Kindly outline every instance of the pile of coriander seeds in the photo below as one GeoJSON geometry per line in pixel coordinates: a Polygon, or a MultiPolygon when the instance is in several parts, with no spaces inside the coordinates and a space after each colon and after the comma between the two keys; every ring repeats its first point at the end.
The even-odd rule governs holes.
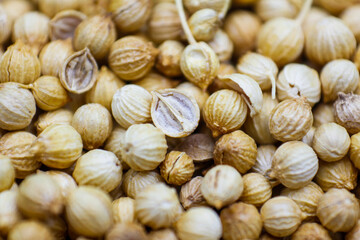
{"type": "Polygon", "coordinates": [[[301,240],[360,240],[360,185],[357,178],[360,165],[360,46],[360,0],[0,0],[0,240],[301,240]]]}

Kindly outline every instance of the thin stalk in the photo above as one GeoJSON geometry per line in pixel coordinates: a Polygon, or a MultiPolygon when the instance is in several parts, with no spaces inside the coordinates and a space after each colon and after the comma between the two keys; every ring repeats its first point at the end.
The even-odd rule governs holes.
{"type": "Polygon", "coordinates": [[[311,7],[313,0],[306,0],[303,6],[302,7],[302,8],[296,19],[296,21],[300,24],[302,23],[305,17],[309,11],[311,7]]]}
{"type": "Polygon", "coordinates": [[[178,13],[180,18],[181,24],[186,36],[189,43],[190,44],[195,44],[197,43],[194,37],[193,36],[191,31],[187,23],[187,22],[183,5],[182,0],[175,0],[178,13]]]}
{"type": "Polygon", "coordinates": [[[275,99],[276,97],[276,82],[275,78],[273,74],[269,73],[268,76],[270,78],[272,86],[272,92],[271,90],[272,95],[272,99],[275,99]]]}

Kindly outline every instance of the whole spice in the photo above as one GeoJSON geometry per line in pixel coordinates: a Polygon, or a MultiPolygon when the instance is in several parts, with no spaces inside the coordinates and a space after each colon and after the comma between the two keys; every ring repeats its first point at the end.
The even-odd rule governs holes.
{"type": "Polygon", "coordinates": [[[175,3],[173,2],[163,2],[155,4],[153,8],[148,24],[148,32],[151,39],[155,42],[159,42],[175,40],[179,40],[182,33],[182,29],[180,20],[175,3]]]}
{"type": "Polygon", "coordinates": [[[50,111],[58,109],[65,105],[69,100],[69,96],[67,92],[63,87],[60,81],[57,77],[51,76],[43,76],[34,81],[36,82],[29,85],[35,99],[37,106],[42,109],[46,111],[50,111]]]}
{"type": "Polygon", "coordinates": [[[116,40],[116,31],[115,26],[111,19],[110,15],[96,15],[86,19],[79,24],[76,28],[73,39],[73,45],[75,50],[79,51],[87,47],[93,55],[95,59],[99,60],[103,59],[107,56],[111,46],[116,40]]]}
{"type": "Polygon", "coordinates": [[[298,189],[311,182],[311,181],[315,176],[318,170],[319,166],[319,161],[313,149],[306,144],[302,142],[298,141],[291,141],[283,144],[278,148],[274,154],[272,162],[272,167],[271,171],[269,175],[272,178],[276,178],[285,186],[291,189],[298,189]]]}
{"type": "Polygon", "coordinates": [[[183,82],[176,87],[176,89],[181,91],[185,94],[189,96],[192,96],[196,101],[198,105],[200,110],[202,110],[205,103],[209,96],[209,94],[205,91],[204,91],[194,84],[189,82],[183,82]]]}
{"type": "Polygon", "coordinates": [[[15,178],[15,171],[10,158],[4,155],[0,155],[0,192],[1,192],[8,189],[13,185],[15,178]]]}
{"type": "Polygon", "coordinates": [[[266,21],[270,20],[274,18],[282,17],[287,18],[293,18],[297,15],[299,8],[298,10],[296,6],[292,1],[288,0],[279,0],[275,1],[269,0],[258,0],[255,5],[255,11],[257,15],[259,15],[262,20],[266,21]]]}
{"type": "Polygon", "coordinates": [[[176,87],[178,85],[179,81],[171,79],[155,72],[151,72],[148,74],[143,78],[133,83],[144,88],[148,91],[150,92],[154,91],[159,90],[176,87]]]}
{"type": "Polygon", "coordinates": [[[152,98],[149,92],[143,88],[134,84],[129,84],[124,86],[117,90],[113,96],[111,103],[111,107],[113,116],[118,124],[122,127],[126,129],[132,125],[137,124],[146,123],[151,121],[151,117],[150,113],[151,103],[152,98]]]}
{"type": "MultiPolygon", "coordinates": [[[[356,168],[360,168],[360,133],[358,133],[351,136],[351,141],[349,153],[349,156],[352,162],[356,168]]],[[[0,152],[1,154],[1,150],[0,152]]]]}
{"type": "Polygon", "coordinates": [[[71,192],[72,191],[76,189],[77,185],[74,179],[68,174],[64,172],[60,171],[51,170],[44,172],[48,175],[52,177],[52,178],[56,183],[59,186],[61,194],[64,200],[68,197],[71,192]]]}
{"type": "Polygon", "coordinates": [[[303,64],[292,63],[285,66],[278,76],[277,87],[277,96],[280,101],[287,99],[292,99],[297,98],[302,96],[306,98],[309,103],[312,107],[318,102],[320,101],[321,93],[321,86],[319,76],[317,71],[303,64]]]}
{"type": "Polygon", "coordinates": [[[39,134],[45,129],[49,126],[53,124],[68,124],[70,125],[72,120],[73,114],[70,110],[64,109],[57,109],[59,110],[51,111],[47,112],[40,115],[34,125],[35,125],[37,132],[37,134],[39,134]]]}
{"type": "Polygon", "coordinates": [[[30,91],[26,89],[22,86],[16,83],[11,82],[7,83],[0,83],[0,128],[6,130],[18,130],[27,127],[30,123],[34,115],[35,115],[36,107],[35,99],[34,98],[30,91]]]}
{"type": "Polygon", "coordinates": [[[48,175],[44,173],[38,173],[29,176],[22,181],[19,187],[19,193],[17,199],[17,204],[20,211],[27,217],[32,218],[43,219],[50,216],[55,216],[61,214],[63,209],[64,201],[63,197],[61,193],[60,188],[54,180],[48,175]]]}
{"type": "Polygon", "coordinates": [[[53,240],[55,239],[50,229],[44,224],[34,220],[24,220],[15,225],[11,230],[8,235],[8,240],[29,240],[33,239],[42,240],[53,240]]]}
{"type": "Polygon", "coordinates": [[[118,127],[115,127],[112,132],[108,138],[104,146],[105,151],[106,150],[114,153],[120,162],[124,170],[128,170],[129,168],[129,166],[124,162],[121,150],[123,147],[124,142],[124,138],[126,130],[122,128],[118,127]]]}
{"type": "Polygon", "coordinates": [[[239,58],[238,62],[236,66],[237,70],[241,73],[249,76],[255,80],[263,91],[267,90],[272,89],[272,98],[275,99],[276,87],[276,80],[278,72],[278,68],[273,60],[260,54],[256,53],[249,52],[239,58]]]}
{"type": "Polygon", "coordinates": [[[295,240],[314,239],[329,240],[333,239],[330,236],[329,232],[323,227],[319,224],[314,222],[315,223],[306,223],[302,224],[292,236],[291,240],[295,240]]]}
{"type": "Polygon", "coordinates": [[[318,205],[319,199],[323,196],[324,192],[323,191],[318,185],[313,182],[310,182],[310,183],[303,187],[298,189],[292,189],[286,188],[281,191],[281,196],[284,196],[288,197],[296,202],[303,213],[306,217],[305,219],[309,220],[313,220],[316,215],[316,210],[318,205]]]}
{"type": "Polygon", "coordinates": [[[226,208],[221,211],[220,216],[222,224],[223,230],[223,236],[224,240],[250,239],[258,239],[261,233],[262,227],[262,220],[260,215],[257,209],[252,205],[240,202],[241,203],[235,203],[226,208]]]}
{"type": "Polygon", "coordinates": [[[17,202],[18,193],[17,191],[13,191],[9,190],[11,191],[4,191],[0,192],[0,203],[2,207],[1,206],[0,213],[0,234],[3,235],[7,235],[10,230],[18,223],[22,220],[22,216],[18,209],[17,202]]]}
{"type": "Polygon", "coordinates": [[[34,8],[33,4],[31,2],[24,0],[15,0],[11,1],[3,1],[2,4],[9,17],[12,22],[21,16],[28,12],[32,11],[34,8]]]}
{"type": "Polygon", "coordinates": [[[125,83],[121,80],[110,70],[105,66],[102,66],[97,77],[97,79],[93,87],[87,92],[86,93],[86,102],[89,103],[97,103],[102,105],[105,107],[111,112],[111,104],[113,97],[117,90],[125,85],[125,83]]]}
{"type": "Polygon", "coordinates": [[[171,151],[171,152],[167,154],[164,160],[159,167],[161,175],[165,180],[168,184],[177,185],[182,185],[191,179],[191,178],[194,173],[195,169],[193,159],[184,152],[175,151],[171,151]]]}
{"type": "Polygon", "coordinates": [[[0,25],[0,31],[1,35],[0,40],[0,44],[2,44],[7,41],[11,33],[12,27],[12,22],[8,13],[3,6],[0,6],[0,16],[1,20],[0,25]]]}
{"type": "Polygon", "coordinates": [[[301,141],[305,143],[311,147],[312,147],[313,141],[314,136],[316,129],[313,125],[310,130],[307,133],[301,140],[301,141]]]}
{"type": "Polygon", "coordinates": [[[172,229],[168,228],[166,229],[153,231],[148,234],[148,236],[149,240],[178,240],[178,239],[175,233],[172,229]]]}
{"type": "Polygon", "coordinates": [[[107,192],[114,190],[121,182],[122,176],[122,168],[121,164],[114,153],[107,151],[99,149],[95,149],[88,152],[83,155],[77,160],[73,174],[75,181],[80,185],[88,185],[97,187],[107,192]]]}
{"type": "Polygon", "coordinates": [[[152,7],[152,0],[110,0],[108,9],[113,15],[113,20],[117,27],[120,32],[128,33],[136,31],[140,29],[145,23],[148,19],[150,15],[152,7]]]}
{"type": "Polygon", "coordinates": [[[32,145],[36,139],[36,136],[28,132],[24,131],[16,131],[14,132],[10,132],[3,135],[0,139],[0,154],[4,155],[11,159],[12,164],[15,170],[15,174],[16,178],[23,179],[28,175],[34,172],[39,168],[40,168],[41,164],[29,150],[32,145]]]}
{"type": "Polygon", "coordinates": [[[204,177],[198,176],[192,179],[188,182],[183,185],[182,185],[180,193],[180,201],[182,205],[186,210],[192,207],[200,206],[202,205],[206,205],[206,202],[201,192],[200,187],[204,177]]]}
{"type": "Polygon", "coordinates": [[[269,128],[271,133],[275,139],[285,142],[286,141],[299,140],[306,135],[306,134],[310,129],[313,123],[313,117],[310,104],[308,104],[305,97],[299,97],[301,98],[289,99],[285,100],[277,105],[272,111],[269,120],[269,128]]]}
{"type": "Polygon", "coordinates": [[[122,184],[122,188],[128,197],[135,198],[137,194],[143,190],[146,186],[151,185],[158,183],[164,182],[163,178],[160,175],[160,174],[155,171],[135,171],[131,169],[124,174],[122,184]]]}
{"type": "Polygon", "coordinates": [[[338,99],[335,101],[334,106],[334,111],[335,121],[342,126],[351,134],[355,134],[359,132],[360,130],[360,120],[359,116],[360,112],[360,109],[358,109],[358,103],[360,99],[359,95],[351,93],[347,94],[341,92],[339,93],[338,94],[338,99]]]}
{"type": "Polygon", "coordinates": [[[241,176],[238,171],[234,168],[230,166],[224,165],[218,165],[209,170],[204,177],[202,181],[200,189],[202,194],[207,202],[209,204],[217,209],[221,209],[221,208],[230,204],[238,200],[243,192],[243,181],[241,176]]]}
{"type": "Polygon", "coordinates": [[[52,41],[61,39],[65,40],[69,38],[73,38],[76,27],[84,20],[86,19],[86,15],[84,13],[74,10],[65,10],[56,14],[51,20],[49,24],[50,30],[50,36],[52,40],[52,41]]]}
{"type": "Polygon", "coordinates": [[[307,35],[310,31],[316,24],[316,23],[320,21],[324,18],[329,16],[329,13],[321,8],[314,6],[312,6],[309,11],[307,15],[306,15],[302,24],[302,28],[304,32],[305,35],[307,35]]]}
{"type": "Polygon", "coordinates": [[[181,42],[172,40],[166,40],[158,47],[159,53],[157,57],[155,68],[159,71],[165,75],[171,77],[181,76],[182,73],[180,67],[180,61],[182,53],[184,49],[184,45],[181,42]]]}
{"type": "Polygon", "coordinates": [[[348,240],[356,240],[358,237],[359,239],[360,233],[359,229],[360,223],[359,219],[351,231],[347,233],[345,239],[348,240]]]}
{"type": "Polygon", "coordinates": [[[207,100],[204,106],[203,111],[203,117],[207,127],[211,129],[214,137],[218,137],[222,134],[228,133],[238,129],[242,126],[245,121],[248,112],[246,104],[244,99],[236,92],[232,90],[223,89],[225,90],[220,90],[212,94],[207,100]]]}
{"type": "Polygon", "coordinates": [[[337,98],[339,92],[348,93],[355,91],[359,83],[359,73],[354,63],[348,60],[344,59],[337,59],[339,60],[334,60],[325,65],[321,72],[320,78],[321,82],[322,88],[323,99],[325,103],[335,101],[337,98]]]}
{"type": "Polygon", "coordinates": [[[356,40],[353,34],[349,28],[339,19],[331,16],[324,18],[316,23],[306,34],[306,38],[305,47],[306,56],[313,62],[320,65],[323,65],[335,59],[342,59],[340,58],[349,59],[355,51],[356,45],[356,40]]]}
{"type": "Polygon", "coordinates": [[[272,110],[279,104],[278,100],[272,98],[270,93],[264,92],[263,95],[263,102],[261,111],[257,114],[251,117],[247,117],[243,128],[246,133],[256,141],[256,143],[263,144],[274,144],[277,140],[274,139],[270,132],[269,125],[269,121],[271,114],[272,110]]]}
{"type": "Polygon", "coordinates": [[[138,224],[134,223],[116,223],[106,234],[106,240],[124,240],[131,239],[142,240],[146,240],[148,239],[144,227],[138,224]]]}
{"type": "Polygon", "coordinates": [[[37,159],[47,166],[49,167],[61,169],[68,168],[81,156],[83,145],[80,134],[72,127],[66,124],[53,124],[48,127],[43,131],[41,133],[32,145],[30,151],[36,155],[37,159]]]}
{"type": "Polygon", "coordinates": [[[350,160],[346,157],[343,159],[338,161],[332,162],[326,162],[320,161],[319,170],[315,177],[316,183],[321,187],[323,191],[327,191],[331,188],[344,188],[349,190],[353,190],[356,187],[357,183],[358,170],[354,167],[350,160]]]}
{"type": "Polygon", "coordinates": [[[342,12],[340,16],[341,18],[344,22],[350,29],[353,33],[357,41],[359,41],[360,39],[360,30],[358,25],[357,24],[358,19],[359,21],[360,5],[358,4],[354,4],[346,9],[346,10],[342,12]]]}
{"type": "Polygon", "coordinates": [[[135,210],[135,200],[129,197],[120,197],[112,202],[112,211],[113,215],[114,223],[133,223],[137,221],[136,219],[135,210]]]}
{"type": "Polygon", "coordinates": [[[234,49],[234,44],[227,33],[221,29],[218,29],[215,34],[212,40],[208,42],[209,46],[214,50],[218,57],[220,62],[223,62],[228,61],[231,59],[234,49]]]}
{"type": "Polygon", "coordinates": [[[267,201],[262,207],[260,211],[261,216],[265,230],[272,235],[278,237],[285,237],[290,235],[295,232],[301,223],[303,216],[301,211],[297,204],[294,201],[287,197],[279,196],[280,197],[275,197],[267,201]]]}
{"type": "Polygon", "coordinates": [[[125,162],[133,169],[137,171],[143,171],[152,170],[156,168],[165,158],[167,148],[167,144],[165,138],[165,134],[160,130],[150,124],[134,124],[128,128],[125,134],[124,141],[124,147],[121,151],[125,162]]]}
{"type": "Polygon", "coordinates": [[[35,81],[40,75],[41,68],[39,60],[36,55],[31,52],[31,49],[20,40],[17,40],[13,45],[9,46],[1,58],[0,63],[0,82],[15,82],[25,84],[29,84],[35,81]]]}
{"type": "Polygon", "coordinates": [[[193,13],[201,9],[208,8],[210,8],[218,12],[219,16],[219,18],[223,18],[225,15],[227,11],[230,6],[231,1],[229,0],[213,0],[215,1],[199,0],[195,1],[191,0],[185,0],[183,1],[186,9],[191,13],[193,13]]]}
{"type": "Polygon", "coordinates": [[[114,42],[111,47],[109,52],[108,59],[109,65],[113,72],[122,79],[131,81],[132,80],[140,79],[150,72],[151,68],[154,66],[156,57],[158,53],[158,51],[151,43],[140,37],[132,36],[126,36],[114,42]]]}
{"type": "Polygon", "coordinates": [[[96,103],[91,103],[80,106],[74,114],[71,124],[81,136],[83,143],[83,148],[90,150],[95,149],[103,145],[103,144],[110,135],[112,130],[112,120],[111,115],[107,109],[101,105],[96,103]]]}
{"type": "Polygon", "coordinates": [[[326,123],[318,127],[315,132],[312,144],[313,149],[317,154],[320,159],[324,161],[329,162],[337,161],[343,158],[347,153],[350,147],[350,137],[345,128],[335,123],[326,123]]]}
{"type": "Polygon", "coordinates": [[[178,236],[180,240],[195,240],[200,238],[203,239],[212,239],[217,240],[221,238],[222,234],[222,226],[220,218],[215,211],[208,207],[195,207],[190,209],[180,216],[179,220],[176,223],[175,229],[178,236]]]}
{"type": "Polygon", "coordinates": [[[260,18],[256,15],[248,11],[244,11],[238,10],[239,11],[234,11],[229,14],[226,18],[224,24],[224,30],[229,36],[231,40],[234,44],[234,56],[238,57],[249,51],[253,50],[255,48],[257,35],[261,26],[261,22],[260,18]]]}
{"type": "Polygon", "coordinates": [[[95,237],[104,235],[110,228],[112,224],[113,218],[112,220],[111,201],[110,196],[98,188],[87,186],[81,186],[71,192],[71,193],[68,197],[66,203],[66,218],[69,225],[75,232],[81,235],[88,237],[95,237]]]}
{"type": "Polygon", "coordinates": [[[219,65],[219,60],[216,54],[209,45],[204,42],[193,42],[186,47],[182,53],[181,57],[180,64],[181,71],[186,78],[191,82],[198,86],[204,90],[210,85],[216,76],[218,71],[219,65]]]}
{"type": "Polygon", "coordinates": [[[241,94],[241,96],[244,100],[248,106],[250,111],[250,118],[260,113],[262,108],[263,98],[262,92],[260,86],[255,80],[248,76],[244,74],[239,74],[236,73],[222,76],[218,76],[227,86],[241,94]]]}
{"type": "Polygon", "coordinates": [[[240,200],[245,203],[255,205],[253,206],[259,207],[263,205],[267,200],[271,198],[272,192],[272,187],[268,179],[264,176],[258,173],[248,173],[243,176],[243,181],[244,189],[242,194],[240,200]]]}
{"type": "Polygon", "coordinates": [[[255,141],[241,130],[236,130],[236,131],[224,135],[216,142],[214,152],[214,160],[215,164],[222,164],[229,165],[235,168],[242,174],[246,173],[255,163],[257,153],[257,149],[255,141]]]}
{"type": "Polygon", "coordinates": [[[347,0],[339,2],[340,1],[332,0],[318,0],[317,3],[326,10],[333,14],[337,14],[341,12],[345,9],[356,3],[358,1],[352,0],[347,0]]]}
{"type": "Polygon", "coordinates": [[[14,23],[12,34],[12,39],[14,42],[19,39],[30,46],[32,52],[37,56],[41,49],[48,41],[49,37],[49,23],[50,19],[45,15],[39,12],[29,12],[16,19],[14,23]]]}
{"type": "Polygon", "coordinates": [[[333,232],[346,232],[351,230],[356,223],[358,219],[359,215],[359,203],[353,194],[344,189],[337,189],[333,188],[326,192],[320,199],[318,205],[317,211],[317,215],[322,225],[333,232]]]}
{"type": "Polygon", "coordinates": [[[334,111],[333,105],[332,104],[328,104],[320,103],[314,108],[313,112],[314,122],[314,127],[318,127],[323,124],[333,122],[335,122],[334,111]]]}
{"type": "Polygon", "coordinates": [[[301,10],[296,19],[292,19],[281,17],[275,18],[270,20],[264,24],[261,28],[257,37],[257,48],[258,52],[267,56],[274,60],[278,65],[282,66],[295,60],[300,56],[304,47],[305,38],[301,26],[302,21],[310,8],[313,0],[307,0],[303,5],[301,10]]]}
{"type": "Polygon", "coordinates": [[[176,193],[176,190],[167,186],[163,183],[159,183],[157,184],[149,185],[136,195],[135,202],[135,207],[136,215],[141,223],[154,229],[169,227],[176,221],[179,216],[181,212],[181,206],[176,193]]]}
{"type": "Polygon", "coordinates": [[[44,12],[47,16],[52,17],[59,12],[69,9],[76,9],[79,7],[80,3],[80,1],[76,0],[68,0],[62,1],[64,0],[38,0],[39,7],[40,11],[44,12]]]}
{"type": "Polygon", "coordinates": [[[273,156],[277,148],[273,145],[262,145],[257,148],[257,154],[255,163],[251,170],[252,172],[259,173],[268,179],[270,183],[274,186],[278,183],[276,179],[271,178],[269,175],[271,171],[272,165],[273,156]]]}
{"type": "Polygon", "coordinates": [[[154,124],[158,128],[166,135],[172,137],[177,137],[175,138],[184,137],[189,135],[197,128],[200,118],[200,110],[198,105],[195,99],[189,95],[185,94],[179,90],[173,89],[165,89],[163,90],[153,91],[152,94],[153,97],[151,105],[151,117],[154,124]]]}
{"type": "Polygon", "coordinates": [[[188,21],[189,27],[194,37],[197,41],[209,41],[213,39],[218,28],[220,21],[219,21],[217,12],[213,9],[209,8],[204,8],[202,9],[197,11],[193,14],[191,16],[188,21]]]}
{"type": "Polygon", "coordinates": [[[72,46],[71,39],[61,40],[60,38],[59,40],[55,40],[48,43],[42,48],[40,52],[39,57],[41,68],[41,73],[44,75],[50,75],[55,77],[59,77],[60,75],[62,66],[66,59],[67,58],[74,53],[72,46]]]}
{"type": "Polygon", "coordinates": [[[88,48],[84,48],[83,50],[76,52],[67,58],[63,64],[60,75],[60,80],[64,88],[66,88],[70,93],[80,94],[85,92],[91,89],[95,83],[98,71],[98,67],[96,62],[94,58],[90,52],[88,48]]]}

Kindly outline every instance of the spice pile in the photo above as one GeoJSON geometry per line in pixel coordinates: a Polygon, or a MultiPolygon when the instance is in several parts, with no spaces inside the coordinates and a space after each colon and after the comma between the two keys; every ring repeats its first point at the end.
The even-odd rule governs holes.
{"type": "Polygon", "coordinates": [[[357,184],[360,165],[360,47],[356,49],[360,36],[360,0],[203,0],[0,0],[0,240],[104,239],[109,240],[260,240],[282,239],[303,240],[360,239],[360,188],[357,184]]]}

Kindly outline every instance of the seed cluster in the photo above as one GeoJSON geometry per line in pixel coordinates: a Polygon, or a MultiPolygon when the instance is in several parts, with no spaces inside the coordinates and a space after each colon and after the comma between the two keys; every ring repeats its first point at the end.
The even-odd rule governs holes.
{"type": "Polygon", "coordinates": [[[255,240],[283,239],[302,240],[360,239],[360,186],[357,179],[360,166],[360,49],[360,0],[0,0],[0,240],[84,240],[88,239],[125,240],[255,240]]]}

